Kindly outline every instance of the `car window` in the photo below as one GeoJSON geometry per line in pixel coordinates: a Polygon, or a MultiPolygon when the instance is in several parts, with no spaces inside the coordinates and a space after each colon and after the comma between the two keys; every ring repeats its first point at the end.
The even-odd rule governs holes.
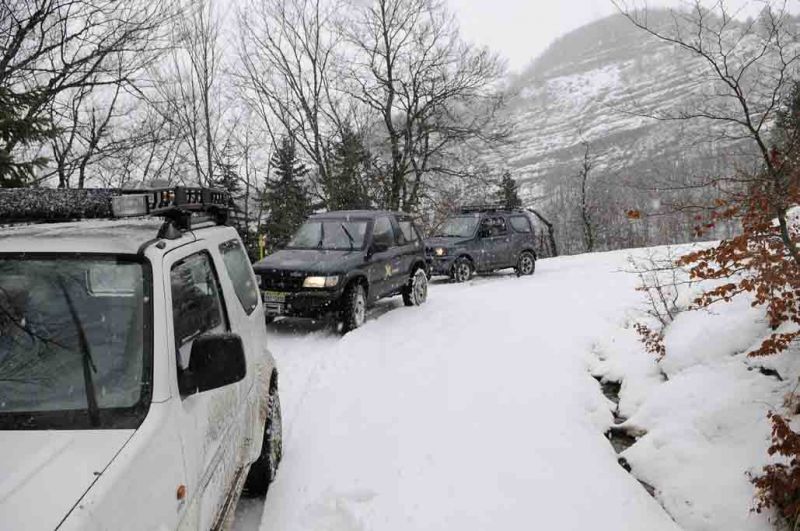
{"type": "Polygon", "coordinates": [[[383,216],[376,219],[373,230],[373,243],[377,243],[384,244],[390,247],[395,244],[394,232],[390,221],[388,217],[383,216]]]}
{"type": "Polygon", "coordinates": [[[368,222],[364,220],[334,219],[325,219],[321,220],[309,220],[300,227],[286,247],[291,249],[347,250],[363,248],[368,222]]]}
{"type": "Polygon", "coordinates": [[[237,239],[221,244],[220,249],[226,269],[234,287],[237,297],[246,313],[249,315],[256,309],[260,301],[258,290],[255,283],[250,263],[245,253],[237,239]]]}
{"type": "Polygon", "coordinates": [[[192,341],[197,337],[208,332],[221,332],[225,330],[224,310],[220,296],[219,285],[208,253],[204,252],[187,257],[173,266],[171,273],[171,283],[175,340],[178,351],[178,361],[181,368],[187,368],[192,341]]]}
{"type": "Polygon", "coordinates": [[[402,244],[409,242],[414,242],[418,241],[418,236],[416,231],[413,226],[412,222],[409,220],[405,220],[397,222],[398,223],[403,240],[402,244]]]}
{"type": "Polygon", "coordinates": [[[481,233],[486,237],[490,237],[501,236],[507,234],[507,226],[504,218],[500,216],[495,217],[490,217],[484,218],[481,222],[481,233]]]}
{"type": "Polygon", "coordinates": [[[509,218],[509,221],[511,225],[516,232],[525,233],[531,233],[532,229],[528,218],[524,216],[514,216],[509,218]]]}
{"type": "Polygon", "coordinates": [[[129,257],[109,255],[78,255],[0,256],[0,429],[78,429],[138,426],[142,419],[135,410],[149,399],[152,334],[150,326],[152,297],[149,267],[129,257]],[[94,398],[99,416],[93,418],[89,407],[90,395],[94,398]]]}

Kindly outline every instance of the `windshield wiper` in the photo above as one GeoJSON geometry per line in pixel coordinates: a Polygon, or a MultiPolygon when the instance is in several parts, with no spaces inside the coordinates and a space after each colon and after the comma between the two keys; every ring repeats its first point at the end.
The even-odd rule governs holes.
{"type": "Polygon", "coordinates": [[[340,225],[342,229],[347,236],[349,240],[350,246],[350,251],[354,250],[354,245],[355,241],[353,237],[344,224],[343,222],[341,225],[340,225]]]}
{"type": "Polygon", "coordinates": [[[71,297],[69,295],[63,282],[60,278],[59,283],[69,310],[72,320],[77,330],[82,357],[84,384],[90,423],[94,428],[100,425],[100,414],[95,387],[92,376],[92,372],[98,372],[93,360],[88,341],[86,337],[84,328],[78,315],[71,297]]]}

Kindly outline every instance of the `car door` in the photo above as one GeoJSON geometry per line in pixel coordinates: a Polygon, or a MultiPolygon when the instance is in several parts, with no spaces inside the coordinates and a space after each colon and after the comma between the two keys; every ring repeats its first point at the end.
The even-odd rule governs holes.
{"type": "Polygon", "coordinates": [[[485,218],[486,222],[484,226],[483,237],[484,261],[486,265],[485,269],[496,269],[510,266],[511,260],[511,238],[505,218],[499,214],[485,218]]]}
{"type": "Polygon", "coordinates": [[[396,244],[395,230],[388,215],[381,215],[376,218],[373,225],[369,256],[369,267],[370,299],[375,300],[393,291],[397,280],[396,276],[400,269],[400,260],[398,254],[398,248],[396,244]],[[377,251],[375,245],[380,246],[377,251]]]}
{"type": "Polygon", "coordinates": [[[399,288],[406,284],[410,275],[412,267],[421,253],[422,240],[419,235],[410,218],[406,217],[396,218],[396,223],[395,228],[398,247],[399,269],[396,282],[396,288],[399,288]]]}
{"type": "MultiPolygon", "coordinates": [[[[180,398],[180,430],[187,475],[187,525],[199,529],[207,529],[213,526],[232,479],[230,465],[236,458],[237,447],[241,442],[236,436],[237,420],[248,379],[206,392],[182,396],[175,381],[175,389],[180,398]]],[[[183,247],[167,255],[166,269],[170,274],[169,304],[172,316],[170,335],[178,374],[187,369],[193,341],[202,335],[231,331],[230,321],[219,278],[220,264],[207,249],[198,243],[183,247]]]]}

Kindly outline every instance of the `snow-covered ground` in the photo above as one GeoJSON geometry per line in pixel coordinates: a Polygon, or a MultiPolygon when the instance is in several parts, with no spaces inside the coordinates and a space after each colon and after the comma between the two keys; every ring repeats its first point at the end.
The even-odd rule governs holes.
{"type": "MultiPolygon", "coordinates": [[[[286,456],[265,504],[243,499],[235,528],[279,531],[552,529],[556,530],[769,529],[766,517],[749,514],[753,493],[744,472],[765,461],[769,430],[764,414],[786,384],[748,368],[746,362],[709,343],[700,324],[687,317],[683,332],[671,339],[675,357],[658,365],[637,340],[631,324],[643,314],[643,295],[635,290],[638,279],[628,272],[628,251],[542,260],[534,277],[497,274],[460,285],[436,282],[424,307],[405,309],[399,301],[380,302],[367,325],[341,339],[321,324],[279,321],[270,328],[271,348],[280,364],[286,456]],[[606,399],[592,373],[623,381],[621,411],[645,435],[624,454],[636,475],[656,488],[656,500],[616,462],[618,457],[603,434],[613,423],[614,404],[606,399]],[[729,369],[714,371],[716,362],[729,369]]],[[[734,321],[738,349],[758,333],[758,315],[745,306],[734,321]]],[[[715,333],[727,332],[721,320],[715,333]]]]}

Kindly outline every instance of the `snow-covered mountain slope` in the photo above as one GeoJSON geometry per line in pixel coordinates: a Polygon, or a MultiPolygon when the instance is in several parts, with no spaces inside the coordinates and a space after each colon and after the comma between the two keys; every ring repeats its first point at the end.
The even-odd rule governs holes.
{"type": "MultiPolygon", "coordinates": [[[[638,115],[642,112],[674,113],[685,108],[694,98],[704,98],[714,91],[713,83],[698,81],[698,74],[704,68],[700,60],[645,33],[623,17],[616,15],[585,26],[559,39],[525,71],[511,81],[508,120],[516,125],[511,144],[487,157],[492,166],[508,167],[522,183],[554,183],[578,172],[583,151],[581,142],[590,142],[592,154],[599,157],[598,173],[614,173],[626,178],[638,172],[670,171],[680,161],[709,166],[720,150],[739,153],[747,146],[741,143],[734,147],[718,142],[711,146],[700,140],[718,137],[712,123],[701,121],[658,121],[638,115]]],[[[666,16],[664,12],[657,12],[650,18],[653,25],[666,16]]]]}

